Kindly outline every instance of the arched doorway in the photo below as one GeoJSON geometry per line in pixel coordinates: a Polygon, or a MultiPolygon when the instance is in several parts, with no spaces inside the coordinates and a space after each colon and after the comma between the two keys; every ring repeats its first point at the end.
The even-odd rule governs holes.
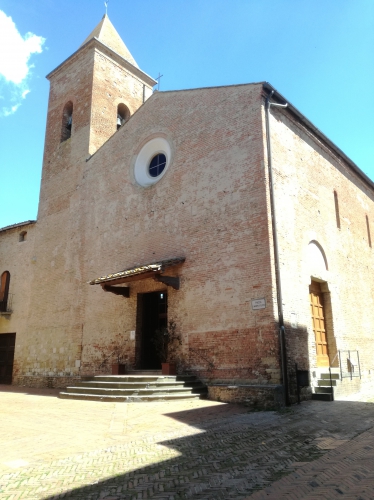
{"type": "Polygon", "coordinates": [[[326,328],[326,310],[324,296],[323,292],[322,292],[320,283],[312,280],[311,284],[309,287],[309,291],[311,314],[313,329],[315,336],[317,363],[317,367],[326,367],[330,366],[328,340],[326,328]]]}

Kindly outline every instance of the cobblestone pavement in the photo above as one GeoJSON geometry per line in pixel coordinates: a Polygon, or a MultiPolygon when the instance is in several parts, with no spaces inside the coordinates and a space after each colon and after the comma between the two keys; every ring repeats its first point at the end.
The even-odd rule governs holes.
{"type": "Polygon", "coordinates": [[[374,404],[367,402],[307,402],[281,412],[249,412],[245,407],[208,401],[189,401],[130,404],[59,400],[53,390],[28,391],[0,386],[0,415],[2,426],[0,449],[0,499],[39,499],[66,498],[87,500],[154,499],[209,499],[213,500],[244,499],[331,499],[336,498],[369,500],[374,498],[374,404]]]}

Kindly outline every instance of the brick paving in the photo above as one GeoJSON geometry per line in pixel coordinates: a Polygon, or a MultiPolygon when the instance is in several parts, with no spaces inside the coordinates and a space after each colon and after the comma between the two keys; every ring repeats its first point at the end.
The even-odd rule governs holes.
{"type": "Polygon", "coordinates": [[[249,412],[245,407],[208,401],[186,401],[133,404],[58,400],[55,391],[10,390],[0,386],[0,416],[2,423],[0,466],[0,499],[38,499],[67,498],[87,500],[156,499],[225,499],[335,498],[368,500],[374,498],[374,404],[366,402],[308,402],[281,412],[249,412]]]}
{"type": "Polygon", "coordinates": [[[343,444],[319,459],[299,468],[282,479],[274,483],[269,487],[250,496],[250,500],[277,500],[281,498],[294,499],[343,499],[370,500],[374,499],[374,429],[370,429],[352,440],[343,444]]]}

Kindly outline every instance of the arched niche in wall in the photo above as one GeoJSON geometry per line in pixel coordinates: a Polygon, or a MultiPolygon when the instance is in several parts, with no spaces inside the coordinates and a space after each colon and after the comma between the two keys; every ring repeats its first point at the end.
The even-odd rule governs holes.
{"type": "Polygon", "coordinates": [[[26,241],[27,237],[27,231],[21,231],[23,232],[19,233],[19,242],[23,242],[26,241]]]}
{"type": "Polygon", "coordinates": [[[130,111],[128,107],[123,103],[120,103],[117,108],[117,131],[130,117],[130,111]]]}
{"type": "Polygon", "coordinates": [[[322,246],[316,241],[312,239],[308,246],[308,262],[311,273],[316,276],[323,275],[329,269],[327,260],[326,255],[322,246]]]}
{"type": "Polygon", "coordinates": [[[7,310],[7,306],[9,291],[10,278],[10,274],[9,271],[5,271],[1,274],[0,283],[0,312],[6,312],[7,310]]]}
{"type": "Polygon", "coordinates": [[[62,117],[61,141],[62,142],[63,142],[71,137],[72,128],[73,120],[73,103],[69,100],[65,105],[63,110],[62,117]]]}

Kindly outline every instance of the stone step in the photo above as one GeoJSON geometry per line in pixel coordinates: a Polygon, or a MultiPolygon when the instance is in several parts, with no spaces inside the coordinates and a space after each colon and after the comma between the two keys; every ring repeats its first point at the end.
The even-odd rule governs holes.
{"type": "Polygon", "coordinates": [[[312,400],[329,401],[333,401],[333,395],[330,393],[313,393],[312,396],[312,400]]]}
{"type": "Polygon", "coordinates": [[[328,393],[333,394],[333,391],[334,389],[330,387],[315,387],[314,389],[315,393],[328,393]]]}
{"type": "Polygon", "coordinates": [[[203,385],[194,375],[180,376],[146,375],[137,373],[134,375],[130,374],[122,375],[100,375],[88,378],[70,387],[60,393],[59,398],[82,399],[101,401],[152,401],[169,399],[175,397],[174,399],[207,397],[207,387],[203,385]]]}
{"type": "Polygon", "coordinates": [[[184,399],[198,399],[201,397],[200,394],[188,394],[184,393],[164,394],[153,394],[141,396],[132,395],[128,396],[105,395],[101,395],[78,393],[74,393],[60,392],[59,398],[64,399],[72,399],[109,402],[135,402],[158,401],[170,401],[184,399]]]}
{"type": "Polygon", "coordinates": [[[184,382],[184,386],[192,388],[199,387],[201,386],[201,381],[197,379],[197,380],[189,382],[184,382]]]}
{"type": "MultiPolygon", "coordinates": [[[[103,388],[114,389],[137,389],[146,388],[169,387],[186,387],[187,383],[186,385],[183,381],[163,381],[159,382],[155,381],[142,383],[138,381],[134,382],[111,382],[97,381],[93,381],[77,382],[75,386],[78,387],[103,388]]],[[[191,386],[195,385],[199,385],[199,381],[195,383],[191,383],[191,386]]]]}
{"type": "Polygon", "coordinates": [[[163,388],[159,387],[147,389],[148,388],[132,389],[115,389],[101,388],[82,386],[84,387],[68,387],[65,392],[70,393],[92,394],[99,395],[111,395],[126,396],[137,395],[139,396],[156,394],[154,395],[168,394],[179,393],[192,394],[192,389],[183,387],[173,387],[163,388]]]}
{"type": "MultiPolygon", "coordinates": [[[[330,374],[328,373],[321,373],[319,377],[321,379],[326,379],[330,380],[330,374]]],[[[340,380],[340,373],[331,373],[331,378],[336,380],[340,380]]]]}
{"type": "Polygon", "coordinates": [[[336,379],[332,379],[330,383],[330,379],[327,380],[323,379],[319,379],[318,382],[318,386],[323,387],[330,387],[332,382],[332,386],[336,386],[337,385],[337,381],[336,379]]]}
{"type": "Polygon", "coordinates": [[[128,370],[125,375],[162,375],[162,370],[128,370]]]}
{"type": "Polygon", "coordinates": [[[145,382],[166,381],[176,381],[176,376],[152,375],[147,376],[145,375],[98,375],[93,377],[88,378],[87,381],[92,381],[115,382],[145,382]]]}

